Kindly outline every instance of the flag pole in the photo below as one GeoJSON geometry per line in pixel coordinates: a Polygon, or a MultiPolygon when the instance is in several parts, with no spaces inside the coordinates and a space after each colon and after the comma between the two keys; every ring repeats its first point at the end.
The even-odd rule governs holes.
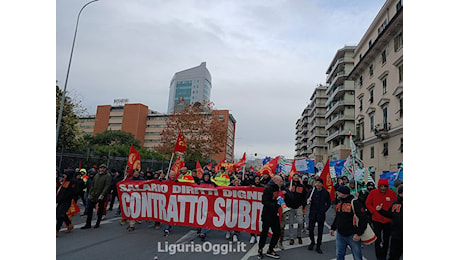
{"type": "Polygon", "coordinates": [[[169,162],[168,172],[166,176],[166,180],[168,180],[171,166],[173,158],[174,158],[174,151],[171,156],[170,163],[169,162]]]}

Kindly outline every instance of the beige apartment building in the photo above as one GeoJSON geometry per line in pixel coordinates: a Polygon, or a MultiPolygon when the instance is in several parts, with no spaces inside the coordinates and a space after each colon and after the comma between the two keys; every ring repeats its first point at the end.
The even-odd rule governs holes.
{"type": "Polygon", "coordinates": [[[326,72],[327,76],[326,81],[328,85],[326,93],[328,97],[326,104],[327,110],[325,116],[327,123],[324,129],[329,133],[325,140],[328,147],[328,158],[332,161],[346,159],[350,152],[350,146],[349,133],[355,134],[355,107],[354,82],[347,79],[349,73],[353,70],[354,64],[353,54],[356,46],[346,46],[337,51],[333,59],[326,72]]]}
{"type": "Polygon", "coordinates": [[[325,140],[328,135],[325,129],[327,122],[325,117],[326,111],[326,104],[328,97],[326,93],[327,87],[320,84],[314,91],[310,99],[310,103],[307,107],[307,124],[308,128],[307,137],[307,151],[309,150],[312,152],[308,154],[308,159],[315,160],[315,164],[321,162],[325,163],[327,159],[327,145],[325,140]]]}
{"type": "Polygon", "coordinates": [[[312,152],[311,148],[308,148],[308,116],[309,112],[311,109],[310,105],[303,110],[301,117],[296,121],[296,136],[295,140],[296,140],[295,158],[308,158],[308,157],[312,152]]]}
{"type": "Polygon", "coordinates": [[[384,171],[397,171],[399,164],[403,162],[403,16],[402,1],[394,0],[387,0],[360,41],[354,52],[354,69],[349,73],[348,80],[354,81],[355,91],[355,118],[356,132],[354,139],[364,164],[374,170],[377,178],[384,171]]]}
{"type": "MultiPolygon", "coordinates": [[[[125,104],[123,105],[102,105],[98,106],[96,115],[87,117],[80,118],[78,126],[81,131],[81,135],[85,134],[92,135],[103,132],[107,130],[120,130],[133,133],[136,139],[140,140],[143,147],[154,150],[161,142],[161,134],[163,129],[167,127],[166,122],[169,115],[160,113],[149,109],[146,105],[140,104],[125,104]]],[[[223,140],[221,145],[223,149],[221,153],[212,155],[212,159],[216,161],[221,161],[225,158],[228,162],[234,160],[234,145],[236,125],[236,121],[232,114],[229,113],[229,110],[213,110],[211,116],[217,121],[226,126],[227,130],[227,140],[223,140]]]]}

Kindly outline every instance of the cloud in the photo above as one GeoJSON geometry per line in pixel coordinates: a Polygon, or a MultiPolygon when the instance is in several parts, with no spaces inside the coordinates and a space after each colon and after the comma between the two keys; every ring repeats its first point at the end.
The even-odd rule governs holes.
{"type": "MultiPolygon", "coordinates": [[[[196,66],[205,61],[213,79],[211,98],[217,109],[229,109],[237,121],[235,153],[237,157],[250,147],[259,153],[274,156],[281,154],[293,159],[295,146],[295,125],[317,84],[325,82],[325,72],[337,50],[347,44],[357,43],[385,1],[350,2],[346,1],[193,1],[142,1],[102,0],[86,7],[81,16],[68,85],[82,100],[90,114],[95,114],[97,105],[110,104],[117,98],[127,98],[132,102],[140,102],[159,112],[166,112],[169,92],[169,83],[175,72],[196,66]]],[[[86,1],[57,1],[56,6],[56,78],[63,87],[77,14],[86,1]]]]}

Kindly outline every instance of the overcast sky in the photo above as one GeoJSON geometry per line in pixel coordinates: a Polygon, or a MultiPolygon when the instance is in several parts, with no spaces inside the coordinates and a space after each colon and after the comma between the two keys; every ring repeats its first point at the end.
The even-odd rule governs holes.
{"type": "MultiPolygon", "coordinates": [[[[235,159],[240,158],[245,151],[250,159],[259,158],[282,155],[292,159],[295,154],[295,123],[308,103],[315,87],[319,84],[325,84],[326,77],[325,73],[337,50],[345,46],[357,44],[383,5],[385,0],[325,0],[271,1],[261,0],[203,1],[101,0],[86,7],[81,15],[67,88],[71,97],[81,100],[90,115],[96,114],[97,105],[112,105],[114,99],[128,98],[130,103],[143,103],[153,110],[165,113],[167,108],[170,81],[175,72],[197,66],[205,61],[212,77],[211,99],[217,109],[230,110],[236,121],[235,159]]],[[[89,0],[56,0],[56,79],[63,89],[77,16],[80,9],[89,0]]]]}

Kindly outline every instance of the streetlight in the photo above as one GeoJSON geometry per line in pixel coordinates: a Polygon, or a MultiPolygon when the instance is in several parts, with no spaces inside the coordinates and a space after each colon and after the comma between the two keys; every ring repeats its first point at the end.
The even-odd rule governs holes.
{"type": "Polygon", "coordinates": [[[61,101],[60,108],[57,125],[56,132],[56,148],[57,150],[58,139],[60,128],[62,117],[66,92],[67,85],[71,64],[73,53],[78,26],[80,15],[85,7],[94,2],[98,1],[100,0],[94,0],[87,3],[81,8],[79,13],[77,19],[74,36],[72,45],[71,50],[69,62],[63,91],[61,101]]]}

